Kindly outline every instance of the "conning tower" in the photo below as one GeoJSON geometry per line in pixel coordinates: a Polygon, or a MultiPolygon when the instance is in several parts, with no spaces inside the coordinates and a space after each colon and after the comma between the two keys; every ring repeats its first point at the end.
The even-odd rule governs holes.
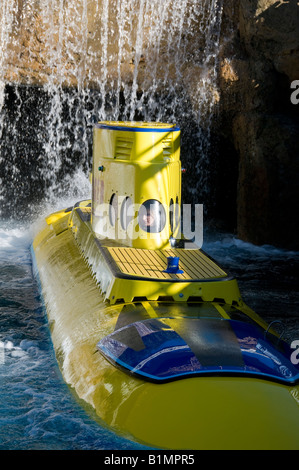
{"type": "Polygon", "coordinates": [[[97,124],[94,129],[93,153],[92,188],[92,229],[99,238],[105,237],[116,241],[126,246],[138,248],[160,249],[169,247],[169,240],[176,237],[180,227],[181,179],[180,144],[180,129],[173,124],[157,123],[104,121],[97,124]]]}

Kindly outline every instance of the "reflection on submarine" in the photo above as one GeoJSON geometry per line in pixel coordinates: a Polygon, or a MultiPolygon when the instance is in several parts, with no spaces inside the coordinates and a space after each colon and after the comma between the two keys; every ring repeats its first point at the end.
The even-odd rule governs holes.
{"type": "Polygon", "coordinates": [[[32,246],[33,266],[40,283],[57,358],[65,380],[85,402],[92,406],[98,416],[116,432],[130,439],[155,447],[173,449],[299,449],[299,367],[291,361],[292,350],[285,341],[242,301],[237,282],[200,249],[179,239],[179,207],[181,200],[180,130],[174,125],[155,123],[101,122],[94,127],[92,186],[92,200],[78,202],[75,206],[48,215],[32,246]]]}

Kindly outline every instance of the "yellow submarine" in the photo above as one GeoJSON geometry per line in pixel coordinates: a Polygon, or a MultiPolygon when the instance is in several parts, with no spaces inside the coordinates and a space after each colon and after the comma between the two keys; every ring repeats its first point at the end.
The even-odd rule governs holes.
{"type": "Polygon", "coordinates": [[[39,281],[57,359],[64,379],[80,398],[95,410],[97,416],[119,435],[153,448],[169,449],[299,449],[299,366],[291,360],[293,350],[278,334],[243,302],[235,279],[199,248],[187,242],[180,234],[181,176],[180,149],[180,130],[175,124],[107,121],[94,125],[93,141],[92,198],[47,216],[32,245],[33,270],[39,281]]]}

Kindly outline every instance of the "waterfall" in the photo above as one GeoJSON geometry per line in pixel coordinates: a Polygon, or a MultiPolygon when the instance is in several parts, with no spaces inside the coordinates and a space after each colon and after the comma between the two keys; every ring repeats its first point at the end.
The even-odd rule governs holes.
{"type": "Polygon", "coordinates": [[[209,158],[212,126],[218,104],[217,71],[223,0],[93,0],[2,0],[0,31],[0,208],[2,215],[17,214],[19,208],[30,207],[39,201],[42,193],[49,202],[67,192],[80,195],[85,184],[82,175],[87,175],[91,164],[92,126],[98,120],[138,120],[176,122],[182,128],[182,164],[189,169],[188,183],[185,187],[186,197],[200,204],[209,192],[209,158]]]}

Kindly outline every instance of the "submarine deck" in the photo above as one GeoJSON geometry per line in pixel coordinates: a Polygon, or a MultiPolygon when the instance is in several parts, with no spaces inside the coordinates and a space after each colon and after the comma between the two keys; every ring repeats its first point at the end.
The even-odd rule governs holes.
{"type": "Polygon", "coordinates": [[[131,302],[140,298],[155,300],[162,298],[171,298],[176,301],[185,301],[189,299],[200,299],[204,301],[213,301],[218,298],[228,304],[234,303],[238,304],[242,301],[236,280],[215,263],[208,255],[198,248],[167,248],[159,250],[127,247],[114,240],[106,238],[100,238],[93,232],[91,224],[91,210],[89,201],[82,201],[71,208],[50,215],[46,220],[48,226],[54,237],[59,238],[60,233],[68,229],[72,234],[83,257],[88,264],[92,274],[99,284],[101,290],[107,300],[112,304],[119,302],[131,302]],[[179,267],[182,273],[164,272],[167,268],[167,257],[179,256],[179,267]]]}
{"type": "Polygon", "coordinates": [[[158,279],[160,280],[167,279],[184,280],[193,281],[191,280],[218,278],[227,276],[227,274],[209,258],[205,254],[199,250],[172,249],[154,250],[124,247],[107,247],[108,252],[122,273],[134,276],[158,279]],[[180,261],[180,267],[184,272],[179,274],[173,273],[168,273],[164,272],[167,265],[167,256],[179,257],[180,261]]]}
{"type": "MultiPolygon", "coordinates": [[[[229,275],[201,250],[197,248],[189,249],[182,248],[162,249],[153,250],[151,249],[127,247],[108,239],[97,239],[96,243],[109,263],[111,268],[115,274],[123,274],[127,276],[157,280],[178,281],[191,281],[206,280],[219,278],[224,279],[229,275]],[[183,273],[169,273],[165,272],[168,257],[179,257],[179,266],[183,273]]],[[[91,212],[91,207],[77,207],[76,212],[82,222],[88,226],[91,232],[90,218],[91,212]]]]}

